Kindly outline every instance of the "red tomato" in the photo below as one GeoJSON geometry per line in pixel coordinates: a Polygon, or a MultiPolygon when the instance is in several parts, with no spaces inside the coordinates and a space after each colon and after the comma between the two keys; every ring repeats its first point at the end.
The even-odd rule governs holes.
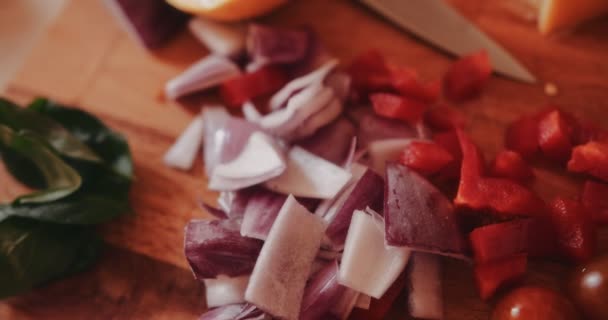
{"type": "Polygon", "coordinates": [[[572,303],[562,295],[552,290],[540,287],[522,287],[512,291],[503,298],[497,305],[492,313],[491,320],[574,320],[581,319],[572,303]]]}
{"type": "Polygon", "coordinates": [[[608,257],[604,256],[578,268],[574,273],[569,283],[570,296],[586,315],[591,320],[603,320],[608,319],[608,257]]]}
{"type": "Polygon", "coordinates": [[[478,96],[492,73],[492,69],[487,52],[484,50],[479,52],[463,57],[452,65],[444,77],[443,82],[443,90],[446,97],[453,101],[464,101],[478,96]]]}
{"type": "Polygon", "coordinates": [[[372,102],[374,110],[377,114],[383,117],[400,120],[408,122],[415,122],[419,120],[426,109],[426,105],[416,100],[389,93],[378,93],[370,95],[370,99],[372,102]]]}

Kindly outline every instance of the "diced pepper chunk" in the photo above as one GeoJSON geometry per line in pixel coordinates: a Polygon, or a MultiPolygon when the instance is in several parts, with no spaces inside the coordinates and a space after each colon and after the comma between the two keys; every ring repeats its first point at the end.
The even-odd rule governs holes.
{"type": "Polygon", "coordinates": [[[573,146],[573,141],[575,137],[575,129],[574,124],[565,114],[558,110],[554,110],[546,114],[539,120],[538,129],[538,142],[543,154],[553,160],[564,162],[568,160],[573,146]]]}
{"type": "Polygon", "coordinates": [[[594,221],[600,224],[608,224],[608,184],[604,184],[590,180],[585,182],[580,197],[583,204],[591,214],[594,221]]]}
{"type": "Polygon", "coordinates": [[[529,232],[528,237],[528,243],[527,250],[528,256],[538,258],[546,258],[555,259],[560,257],[557,243],[556,234],[549,215],[546,210],[541,214],[531,218],[528,228],[529,232]]]}
{"type": "Polygon", "coordinates": [[[457,134],[455,130],[440,132],[433,135],[433,141],[441,146],[451,154],[454,160],[443,169],[441,170],[440,175],[449,179],[456,178],[460,177],[460,170],[462,162],[462,152],[460,148],[460,145],[457,134]]]}
{"type": "Polygon", "coordinates": [[[370,98],[372,102],[374,110],[380,116],[387,118],[400,120],[408,122],[415,122],[420,119],[426,108],[425,104],[413,99],[393,94],[385,93],[377,93],[371,95],[370,98]]]}
{"type": "Polygon", "coordinates": [[[573,149],[572,156],[568,163],[568,170],[574,172],[585,173],[608,182],[608,142],[602,142],[592,141],[582,145],[578,146],[573,149]]]}
{"type": "Polygon", "coordinates": [[[431,142],[411,142],[404,150],[401,154],[400,161],[403,165],[407,166],[424,175],[431,175],[437,173],[447,165],[451,163],[454,159],[450,152],[438,144],[431,142]]]}
{"type": "Polygon", "coordinates": [[[448,130],[452,130],[465,127],[467,122],[465,116],[458,110],[454,108],[450,107],[446,105],[440,105],[427,111],[424,116],[425,123],[431,128],[438,131],[448,130]]]}
{"type": "Polygon", "coordinates": [[[501,260],[510,257],[514,255],[527,253],[528,249],[528,244],[529,226],[531,219],[516,219],[516,220],[483,226],[473,230],[469,235],[471,246],[476,263],[486,263],[501,260]]]}
{"type": "Polygon", "coordinates": [[[488,81],[492,72],[492,68],[487,52],[485,50],[463,57],[452,65],[444,77],[443,82],[443,90],[446,97],[452,101],[462,101],[474,98],[480,94],[487,81],[488,81]]]}
{"type": "Polygon", "coordinates": [[[495,292],[499,289],[515,282],[523,277],[526,271],[527,263],[527,257],[524,253],[523,255],[518,255],[497,261],[486,263],[476,265],[474,271],[478,290],[481,298],[485,300],[493,296],[495,292]]]}
{"type": "Polygon", "coordinates": [[[522,116],[508,127],[505,137],[505,145],[507,149],[518,152],[523,158],[528,158],[536,154],[539,149],[539,144],[537,139],[539,122],[537,116],[522,116]]]}
{"type": "Polygon", "coordinates": [[[402,67],[398,67],[396,68],[392,68],[391,73],[391,84],[394,90],[404,96],[412,98],[427,103],[432,103],[438,99],[440,92],[439,93],[440,88],[436,83],[424,84],[420,81],[415,71],[411,69],[402,67]]]}
{"type": "Polygon", "coordinates": [[[590,214],[582,204],[573,200],[561,198],[556,198],[550,205],[550,218],[555,231],[559,250],[567,258],[574,262],[581,263],[587,261],[594,256],[596,245],[596,231],[590,214]]]}
{"type": "Polygon", "coordinates": [[[503,150],[497,154],[490,167],[490,172],[492,176],[497,177],[510,179],[519,182],[526,182],[533,178],[534,174],[531,168],[517,152],[507,150],[503,150]]]}
{"type": "Polygon", "coordinates": [[[357,90],[364,94],[375,91],[381,91],[390,89],[392,85],[392,75],[390,70],[388,67],[384,58],[380,52],[372,49],[358,56],[352,63],[347,70],[351,77],[353,86],[357,90]]]}
{"type": "Polygon", "coordinates": [[[284,71],[276,66],[267,66],[250,73],[244,74],[235,78],[225,81],[220,87],[220,92],[223,99],[226,104],[233,107],[240,107],[245,102],[255,98],[271,94],[283,87],[287,83],[288,79],[284,71]]]}

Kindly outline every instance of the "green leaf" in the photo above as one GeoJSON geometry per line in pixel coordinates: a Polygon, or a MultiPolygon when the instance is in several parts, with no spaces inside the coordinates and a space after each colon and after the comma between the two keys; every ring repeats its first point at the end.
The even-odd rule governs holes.
{"type": "Polygon", "coordinates": [[[0,125],[0,143],[4,149],[12,150],[17,154],[32,161],[35,166],[43,177],[46,183],[46,188],[20,197],[14,200],[13,204],[41,203],[53,201],[68,196],[77,190],[80,186],[82,182],[80,175],[73,168],[68,165],[57,155],[35,136],[28,132],[22,132],[16,133],[6,126],[0,125]]]}
{"type": "Polygon", "coordinates": [[[35,133],[47,142],[62,155],[73,158],[96,162],[100,161],[99,156],[94,152],[89,147],[74,136],[65,128],[54,120],[48,117],[43,116],[33,110],[25,108],[21,108],[8,100],[0,98],[0,124],[4,125],[16,131],[26,130],[35,133]]]}
{"type": "Polygon", "coordinates": [[[85,227],[66,226],[51,224],[20,218],[11,218],[0,223],[0,299],[23,292],[57,278],[86,270],[96,261],[99,255],[102,242],[93,229],[85,227]]]}
{"type": "Polygon", "coordinates": [[[27,109],[47,116],[63,126],[74,136],[80,141],[85,144],[97,154],[116,172],[130,179],[133,177],[133,167],[131,155],[127,141],[123,136],[107,127],[106,125],[94,116],[82,110],[61,105],[49,100],[40,98],[35,100],[29,105],[27,109]]]}

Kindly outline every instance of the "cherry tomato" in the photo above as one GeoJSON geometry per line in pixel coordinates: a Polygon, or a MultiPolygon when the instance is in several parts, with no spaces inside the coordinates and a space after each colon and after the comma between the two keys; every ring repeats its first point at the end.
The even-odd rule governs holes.
{"type": "Polygon", "coordinates": [[[579,268],[573,275],[569,284],[570,294],[575,302],[585,313],[589,319],[608,319],[608,256],[604,256],[589,263],[579,268]]]}
{"type": "Polygon", "coordinates": [[[492,314],[491,320],[571,320],[580,319],[574,306],[569,300],[559,293],[550,289],[539,287],[528,286],[519,288],[514,290],[505,296],[496,306],[492,314]]]}

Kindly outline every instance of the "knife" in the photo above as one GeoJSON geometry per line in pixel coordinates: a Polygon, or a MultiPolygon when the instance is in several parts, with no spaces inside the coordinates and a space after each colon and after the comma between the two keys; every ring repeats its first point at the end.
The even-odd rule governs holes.
{"type": "Polygon", "coordinates": [[[510,78],[528,83],[536,82],[535,77],[510,54],[497,43],[490,38],[443,0],[359,0],[364,4],[397,25],[417,35],[431,43],[447,51],[460,56],[483,49],[487,50],[495,71],[510,78]]]}

